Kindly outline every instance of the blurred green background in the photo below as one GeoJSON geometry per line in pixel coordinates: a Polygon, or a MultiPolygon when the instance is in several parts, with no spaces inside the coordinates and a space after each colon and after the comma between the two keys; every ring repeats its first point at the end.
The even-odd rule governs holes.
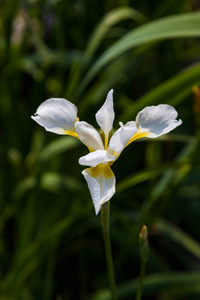
{"type": "Polygon", "coordinates": [[[142,224],[146,224],[149,232],[150,251],[144,285],[144,299],[169,300],[198,300],[200,296],[200,244],[199,239],[200,215],[200,90],[200,3],[196,0],[150,0],[103,0],[99,1],[91,0],[0,0],[0,120],[1,124],[0,143],[0,300],[79,300],[110,300],[100,217],[95,215],[93,205],[86,183],[81,173],[83,167],[78,164],[79,157],[87,153],[87,148],[72,137],[55,135],[47,132],[30,118],[42,101],[52,97],[66,98],[77,105],[79,118],[97,126],[94,115],[103,103],[109,90],[113,87],[116,118],[114,126],[118,128],[118,122],[134,120],[138,112],[146,106],[166,103],[174,106],[184,123],[171,133],[156,140],[140,140],[127,147],[112,168],[117,180],[117,192],[111,200],[111,237],[119,299],[134,299],[136,293],[140,264],[138,237],[142,224]]]}

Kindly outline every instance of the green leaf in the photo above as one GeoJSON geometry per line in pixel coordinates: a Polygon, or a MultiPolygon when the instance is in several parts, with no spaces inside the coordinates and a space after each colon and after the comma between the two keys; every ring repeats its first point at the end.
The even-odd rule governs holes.
{"type": "Polygon", "coordinates": [[[59,174],[55,172],[46,172],[42,175],[41,180],[41,187],[46,190],[56,193],[60,192],[62,190],[68,190],[77,191],[77,193],[80,193],[84,188],[85,187],[82,182],[78,181],[76,178],[69,176],[64,176],[59,174]]]}
{"type": "Polygon", "coordinates": [[[183,162],[182,164],[178,163],[173,163],[169,164],[166,164],[158,167],[154,169],[148,169],[137,172],[131,175],[127,178],[118,183],[117,188],[117,193],[119,193],[125,190],[130,187],[140,183],[157,177],[171,168],[174,170],[175,170],[181,166],[183,166],[183,162]]]}
{"type": "Polygon", "coordinates": [[[163,234],[165,235],[172,240],[177,243],[184,248],[193,255],[197,258],[200,259],[200,244],[191,237],[186,233],[172,224],[164,220],[160,220],[154,224],[154,227],[157,232],[158,229],[159,234],[163,234]]]}
{"type": "Polygon", "coordinates": [[[89,57],[93,55],[99,46],[103,39],[114,25],[124,20],[129,19],[136,20],[137,22],[141,22],[145,20],[145,17],[139,12],[133,8],[129,7],[121,7],[114,9],[106,14],[105,16],[94,31],[88,44],[88,46],[85,52],[85,57],[89,57]]]}
{"type": "Polygon", "coordinates": [[[47,145],[47,146],[40,154],[38,158],[38,160],[41,164],[50,158],[52,158],[52,156],[57,155],[65,151],[71,150],[72,149],[76,147],[80,144],[81,145],[78,140],[72,137],[66,136],[59,138],[47,145]]]}
{"type": "Polygon", "coordinates": [[[129,50],[141,45],[167,39],[177,38],[196,37],[200,36],[200,12],[196,13],[190,13],[179,15],[171,16],[160,19],[150,22],[135,29],[130,31],[130,32],[116,42],[104,52],[91,68],[86,75],[79,88],[79,93],[82,93],[86,87],[97,74],[101,70],[105,67],[112,61],[129,50]]]}
{"type": "Polygon", "coordinates": [[[200,84],[200,64],[192,67],[171,78],[150,91],[144,95],[126,109],[120,117],[119,119],[122,121],[133,119],[140,110],[149,105],[156,105],[160,103],[167,103],[173,106],[175,106],[185,99],[188,95],[192,94],[192,86],[196,84],[200,84]]]}
{"type": "MultiPolygon", "coordinates": [[[[200,290],[200,276],[199,272],[173,273],[169,272],[170,273],[153,274],[146,277],[144,281],[144,296],[146,293],[149,297],[151,295],[156,297],[162,293],[170,290],[171,294],[180,295],[200,290]]],[[[122,285],[117,289],[118,293],[118,299],[130,299],[130,295],[132,297],[136,294],[138,282],[136,280],[132,281],[127,282],[122,285]]],[[[104,290],[97,293],[91,300],[112,300],[109,290],[104,290]]]]}

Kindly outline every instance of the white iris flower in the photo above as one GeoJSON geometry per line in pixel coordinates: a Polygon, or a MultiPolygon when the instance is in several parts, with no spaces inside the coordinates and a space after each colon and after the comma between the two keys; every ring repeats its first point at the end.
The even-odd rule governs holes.
{"type": "Polygon", "coordinates": [[[36,114],[31,118],[34,120],[48,131],[63,135],[67,134],[77,138],[87,146],[90,152],[79,159],[79,164],[90,167],[82,171],[87,182],[95,209],[96,214],[98,214],[103,204],[112,198],[115,192],[115,177],[111,169],[111,165],[119,156],[125,147],[138,138],[144,137],[155,138],[169,132],[181,124],[182,120],[176,120],[177,116],[177,112],[171,105],[160,105],[147,107],[137,114],[136,121],[131,121],[125,124],[120,123],[120,128],[112,135],[113,122],[115,116],[113,106],[113,89],[108,94],[105,103],[95,115],[97,122],[101,129],[101,136],[98,132],[92,125],[78,119],[76,106],[67,100],[60,98],[52,98],[42,103],[37,110],[36,114]]]}

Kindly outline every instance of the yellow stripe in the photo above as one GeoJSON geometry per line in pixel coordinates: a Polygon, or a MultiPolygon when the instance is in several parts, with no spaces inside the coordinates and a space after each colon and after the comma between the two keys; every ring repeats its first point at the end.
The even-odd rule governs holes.
{"type": "MultiPolygon", "coordinates": [[[[79,139],[79,138],[76,132],[74,131],[67,130],[64,132],[68,135],[75,137],[79,139]]],[[[79,119],[77,116],[77,121],[79,121],[79,119]]]]}
{"type": "MultiPolygon", "coordinates": [[[[66,130],[65,132],[66,134],[74,137],[79,139],[80,140],[77,133],[73,131],[66,130]]],[[[91,152],[95,151],[86,145],[89,151],[91,152]]]]}
{"type": "Polygon", "coordinates": [[[66,130],[68,131],[65,131],[66,134],[77,138],[79,139],[79,138],[76,132],[70,131],[66,130]]]}
{"type": "Polygon", "coordinates": [[[139,129],[128,142],[126,145],[127,146],[135,140],[143,137],[147,137],[149,132],[141,132],[140,134],[139,129]]]}
{"type": "Polygon", "coordinates": [[[105,136],[105,148],[104,146],[105,150],[107,150],[108,146],[108,136],[105,136]]]}

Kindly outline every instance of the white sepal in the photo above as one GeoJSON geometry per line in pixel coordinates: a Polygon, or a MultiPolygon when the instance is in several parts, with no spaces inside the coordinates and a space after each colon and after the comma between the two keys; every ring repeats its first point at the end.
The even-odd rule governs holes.
{"type": "Polygon", "coordinates": [[[119,155],[123,150],[126,146],[126,145],[132,136],[136,133],[137,129],[136,125],[134,121],[130,121],[124,125],[120,122],[120,126],[121,126],[113,135],[110,140],[108,151],[111,149],[111,150],[115,151],[119,155]]]}
{"type": "Polygon", "coordinates": [[[94,127],[86,122],[82,121],[81,122],[77,121],[75,124],[75,128],[76,132],[77,133],[79,138],[85,145],[93,150],[104,149],[103,142],[100,135],[94,127]]]}
{"type": "Polygon", "coordinates": [[[66,134],[66,131],[70,131],[75,132],[74,125],[74,124],[77,120],[77,109],[75,105],[67,100],[66,100],[62,98],[51,98],[42,103],[38,108],[34,116],[31,116],[32,119],[36,121],[39,125],[43,126],[47,131],[53,132],[59,134],[66,134]]]}
{"type": "Polygon", "coordinates": [[[178,126],[182,124],[182,120],[176,120],[178,114],[176,110],[171,106],[169,105],[165,105],[161,104],[161,105],[147,107],[145,108],[140,112],[138,114],[136,118],[136,124],[140,133],[145,132],[147,132],[147,137],[154,138],[160,136],[169,132],[178,126]]]}
{"type": "Polygon", "coordinates": [[[90,153],[84,156],[79,159],[79,164],[81,165],[95,167],[99,164],[101,163],[104,164],[108,163],[109,161],[113,161],[117,158],[116,157],[110,154],[105,150],[97,150],[95,151],[90,153]]]}
{"type": "Polygon", "coordinates": [[[87,182],[94,206],[96,215],[98,214],[101,208],[101,205],[111,199],[115,192],[115,177],[112,171],[108,165],[105,165],[104,168],[98,166],[94,168],[93,167],[83,170],[82,173],[85,178],[87,182]]]}
{"type": "Polygon", "coordinates": [[[112,131],[114,118],[115,116],[113,106],[113,90],[110,90],[108,94],[105,102],[103,105],[96,114],[95,116],[98,124],[100,126],[104,133],[107,138],[111,129],[112,131]]]}

